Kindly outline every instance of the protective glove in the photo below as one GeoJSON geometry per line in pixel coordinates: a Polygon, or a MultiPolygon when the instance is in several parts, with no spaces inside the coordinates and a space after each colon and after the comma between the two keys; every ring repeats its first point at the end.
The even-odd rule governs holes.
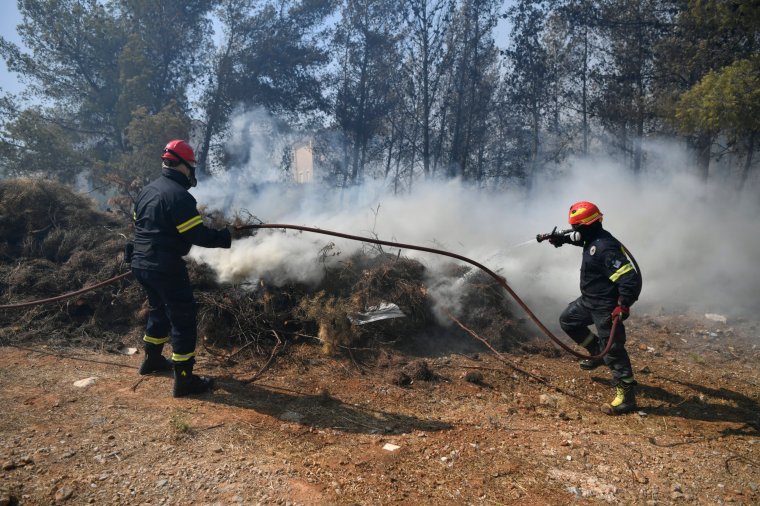
{"type": "Polygon", "coordinates": [[[560,247],[567,242],[565,236],[559,235],[555,235],[557,236],[552,236],[548,238],[549,243],[552,244],[555,248],[559,248],[560,247]]]}
{"type": "Polygon", "coordinates": [[[613,311],[611,314],[613,320],[619,316],[620,316],[622,322],[629,317],[630,313],[630,308],[621,304],[619,304],[613,311]]]}
{"type": "Polygon", "coordinates": [[[254,235],[255,231],[254,229],[246,228],[241,229],[231,224],[228,228],[232,240],[237,240],[252,236],[254,235]]]}

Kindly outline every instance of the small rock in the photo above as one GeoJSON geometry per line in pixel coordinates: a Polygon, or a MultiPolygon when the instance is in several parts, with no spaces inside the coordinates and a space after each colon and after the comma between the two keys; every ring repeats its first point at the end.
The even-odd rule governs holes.
{"type": "Polygon", "coordinates": [[[68,486],[64,486],[57,490],[55,494],[54,499],[56,503],[60,503],[67,500],[72,497],[74,492],[73,488],[68,486]]]}
{"type": "Polygon", "coordinates": [[[156,487],[159,488],[164,487],[168,482],[168,480],[166,479],[162,479],[158,481],[157,480],[156,487]]]}
{"type": "Polygon", "coordinates": [[[539,397],[539,404],[552,407],[556,407],[558,403],[558,399],[554,396],[546,394],[541,394],[539,397]]]}
{"type": "Polygon", "coordinates": [[[639,372],[645,374],[649,374],[651,373],[651,369],[647,366],[643,366],[645,367],[641,368],[639,372]]]}
{"type": "Polygon", "coordinates": [[[96,382],[97,378],[98,377],[89,377],[74,382],[73,385],[76,387],[80,388],[84,388],[92,385],[96,382]]]}
{"type": "Polygon", "coordinates": [[[395,451],[399,449],[401,447],[400,446],[393,444],[390,443],[386,443],[382,448],[383,450],[390,451],[395,451]]]}
{"type": "Polygon", "coordinates": [[[9,470],[15,469],[17,466],[15,461],[8,461],[2,464],[2,470],[8,471],[9,470]]]}
{"type": "Polygon", "coordinates": [[[137,353],[138,349],[133,347],[120,346],[116,351],[121,354],[126,355],[133,355],[137,353]]]}
{"type": "Polygon", "coordinates": [[[639,350],[644,351],[648,350],[647,349],[647,345],[643,343],[639,344],[639,350]]]}

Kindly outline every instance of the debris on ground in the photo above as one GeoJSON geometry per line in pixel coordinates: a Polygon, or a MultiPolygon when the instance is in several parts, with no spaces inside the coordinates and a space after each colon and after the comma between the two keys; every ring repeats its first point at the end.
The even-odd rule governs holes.
{"type": "Polygon", "coordinates": [[[78,388],[85,388],[92,385],[96,383],[97,377],[88,377],[74,382],[73,385],[74,386],[78,388]]]}
{"type": "Polygon", "coordinates": [[[725,324],[727,323],[727,319],[726,316],[720,314],[714,313],[705,313],[705,318],[709,320],[725,324]]]}

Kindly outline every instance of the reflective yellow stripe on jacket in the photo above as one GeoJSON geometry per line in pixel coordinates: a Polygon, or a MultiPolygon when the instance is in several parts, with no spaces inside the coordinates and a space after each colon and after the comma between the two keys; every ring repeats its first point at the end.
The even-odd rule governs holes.
{"type": "Polygon", "coordinates": [[[183,233],[193,228],[198,225],[202,224],[203,221],[200,215],[194,217],[181,224],[176,227],[179,232],[183,233]]]}
{"type": "Polygon", "coordinates": [[[612,282],[616,282],[621,276],[633,270],[634,269],[633,265],[629,262],[630,263],[625,264],[609,277],[609,278],[612,282]]]}

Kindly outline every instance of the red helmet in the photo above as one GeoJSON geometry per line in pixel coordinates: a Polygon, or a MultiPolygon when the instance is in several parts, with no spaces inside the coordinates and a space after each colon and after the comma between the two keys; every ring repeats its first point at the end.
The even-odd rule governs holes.
{"type": "Polygon", "coordinates": [[[168,142],[161,157],[163,159],[189,162],[195,164],[196,162],[195,156],[192,147],[185,141],[180,139],[176,139],[168,142]]]}
{"type": "Polygon", "coordinates": [[[597,206],[590,202],[583,201],[575,203],[570,207],[568,221],[570,225],[589,225],[598,221],[602,221],[603,215],[597,206]]]}

